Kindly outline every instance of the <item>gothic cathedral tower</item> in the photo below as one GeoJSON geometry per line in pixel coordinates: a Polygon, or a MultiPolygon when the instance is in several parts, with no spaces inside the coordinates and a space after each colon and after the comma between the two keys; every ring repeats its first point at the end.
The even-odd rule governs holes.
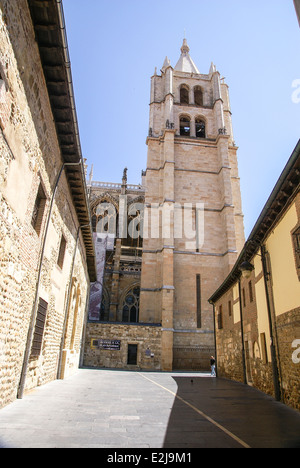
{"type": "Polygon", "coordinates": [[[214,346],[213,310],[207,300],[227,276],[244,244],[244,230],[237,160],[237,150],[233,137],[228,87],[212,63],[209,74],[201,74],[189,54],[189,48],[184,38],[180,58],[174,69],[166,57],[160,76],[155,72],[151,80],[150,125],[147,141],[148,149],[146,177],[145,217],[141,288],[140,322],[162,324],[162,370],[183,369],[206,369],[214,346]]]}

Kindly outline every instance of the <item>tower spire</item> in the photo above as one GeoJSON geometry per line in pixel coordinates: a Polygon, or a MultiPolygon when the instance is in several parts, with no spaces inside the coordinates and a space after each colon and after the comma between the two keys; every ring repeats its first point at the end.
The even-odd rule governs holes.
{"type": "Polygon", "coordinates": [[[188,54],[190,50],[190,49],[187,43],[187,39],[185,37],[183,40],[183,44],[181,48],[181,53],[184,54],[188,54]]]}
{"type": "Polygon", "coordinates": [[[177,64],[174,69],[177,71],[200,74],[198,73],[200,73],[198,69],[189,54],[190,50],[186,37],[185,39],[184,37],[183,42],[181,49],[181,55],[177,64]]]}

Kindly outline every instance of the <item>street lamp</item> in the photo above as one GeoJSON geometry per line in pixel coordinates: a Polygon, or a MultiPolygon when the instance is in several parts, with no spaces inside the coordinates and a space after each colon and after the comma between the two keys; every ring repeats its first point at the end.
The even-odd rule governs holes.
{"type": "Polygon", "coordinates": [[[242,272],[242,276],[245,278],[249,278],[250,277],[253,270],[254,270],[254,266],[249,262],[248,261],[244,261],[239,267],[240,271],[242,272]]]}

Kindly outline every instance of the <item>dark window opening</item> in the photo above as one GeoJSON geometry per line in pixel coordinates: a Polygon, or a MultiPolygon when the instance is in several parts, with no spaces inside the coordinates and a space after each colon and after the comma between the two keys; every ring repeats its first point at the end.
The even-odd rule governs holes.
{"type": "Polygon", "coordinates": [[[187,87],[183,86],[180,89],[180,103],[183,104],[189,104],[189,91],[187,87]]]}
{"type": "Polygon", "coordinates": [[[197,274],[196,277],[196,285],[197,303],[197,328],[201,328],[202,324],[201,309],[201,278],[200,274],[197,274]]]}
{"type": "Polygon", "coordinates": [[[249,294],[250,302],[253,302],[253,294],[252,281],[250,281],[249,284],[249,294]]]}
{"type": "Polygon", "coordinates": [[[40,183],[33,210],[32,216],[31,223],[37,234],[40,235],[46,204],[46,197],[42,184],[40,183]]]}
{"type": "Polygon", "coordinates": [[[203,106],[203,93],[201,88],[200,87],[196,87],[194,90],[194,99],[195,105],[199,106],[203,106]]]}
{"type": "Polygon", "coordinates": [[[268,362],[267,348],[266,341],[266,337],[265,333],[261,333],[260,335],[261,343],[261,357],[264,364],[267,364],[268,362]]]}
{"type": "Polygon", "coordinates": [[[66,240],[62,234],[60,245],[58,258],[57,262],[58,266],[62,269],[64,261],[66,248],[66,244],[67,244],[66,240]]]}
{"type": "Polygon", "coordinates": [[[138,345],[130,344],[128,344],[128,351],[127,364],[130,365],[137,365],[137,351],[138,345]]]}
{"type": "Polygon", "coordinates": [[[232,315],[232,302],[230,301],[228,301],[228,307],[229,317],[233,316],[232,315]]]}
{"type": "Polygon", "coordinates": [[[195,125],[196,133],[196,137],[199,138],[205,138],[206,136],[205,122],[204,121],[200,119],[196,119],[195,125]]]}
{"type": "Polygon", "coordinates": [[[223,329],[223,317],[222,304],[219,308],[219,311],[217,317],[218,329],[223,329]]]}
{"type": "Polygon", "coordinates": [[[243,287],[242,292],[243,306],[244,307],[246,307],[246,297],[245,290],[243,287]]]}
{"type": "Polygon", "coordinates": [[[37,315],[33,340],[31,349],[31,353],[30,357],[33,358],[39,357],[41,351],[43,338],[44,330],[46,319],[48,303],[43,300],[40,297],[38,306],[37,315]]]}
{"type": "Polygon", "coordinates": [[[180,120],[180,135],[183,136],[190,136],[190,119],[186,117],[182,117],[180,120]]]}

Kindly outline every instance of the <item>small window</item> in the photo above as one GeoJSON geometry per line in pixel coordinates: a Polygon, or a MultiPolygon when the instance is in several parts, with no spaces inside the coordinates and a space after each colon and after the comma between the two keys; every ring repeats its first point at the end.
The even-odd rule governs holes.
{"type": "Polygon", "coordinates": [[[138,345],[132,344],[128,344],[128,351],[127,364],[130,365],[137,365],[137,353],[138,345]]]}
{"type": "Polygon", "coordinates": [[[243,303],[243,307],[246,307],[246,295],[244,287],[242,290],[242,297],[243,303]]]}
{"type": "Polygon", "coordinates": [[[299,279],[300,279],[300,228],[299,226],[293,234],[292,233],[293,240],[294,250],[296,265],[297,270],[299,279]]]}
{"type": "Polygon", "coordinates": [[[199,138],[205,138],[206,136],[206,128],[205,123],[204,121],[200,119],[196,119],[195,123],[196,137],[199,138]]]}
{"type": "Polygon", "coordinates": [[[201,306],[201,276],[202,275],[198,274],[196,276],[196,287],[197,305],[197,328],[201,328],[202,326],[201,306]]]}
{"type": "Polygon", "coordinates": [[[229,317],[233,316],[232,315],[232,302],[230,301],[228,301],[228,309],[229,317]]]}
{"type": "Polygon", "coordinates": [[[194,99],[195,105],[199,106],[203,106],[203,94],[202,90],[198,85],[194,90],[194,99]]]}
{"type": "Polygon", "coordinates": [[[183,136],[190,136],[190,119],[187,117],[181,117],[180,120],[180,135],[183,136]]]}
{"type": "Polygon", "coordinates": [[[250,302],[253,302],[253,294],[252,281],[249,281],[249,294],[250,302]]]}
{"type": "Polygon", "coordinates": [[[64,261],[65,256],[66,246],[67,243],[65,238],[62,234],[60,245],[58,258],[57,263],[58,265],[62,270],[64,261]]]}
{"type": "Polygon", "coordinates": [[[40,234],[43,220],[46,204],[46,197],[42,184],[40,183],[33,210],[31,224],[39,236],[40,234]]]}
{"type": "Polygon", "coordinates": [[[189,104],[189,90],[187,86],[183,85],[182,85],[180,89],[180,103],[183,104],[189,104]]]}
{"type": "Polygon", "coordinates": [[[264,364],[267,364],[268,362],[267,352],[266,339],[265,333],[261,333],[260,335],[261,347],[262,360],[264,364]]]}
{"type": "Polygon", "coordinates": [[[43,300],[40,297],[38,306],[37,315],[33,340],[31,349],[31,353],[30,357],[32,358],[36,358],[40,356],[42,345],[44,330],[46,320],[48,303],[43,300]]]}
{"type": "Polygon", "coordinates": [[[222,308],[223,310],[222,304],[219,308],[218,314],[217,316],[218,330],[223,329],[223,312],[222,308]]]}

